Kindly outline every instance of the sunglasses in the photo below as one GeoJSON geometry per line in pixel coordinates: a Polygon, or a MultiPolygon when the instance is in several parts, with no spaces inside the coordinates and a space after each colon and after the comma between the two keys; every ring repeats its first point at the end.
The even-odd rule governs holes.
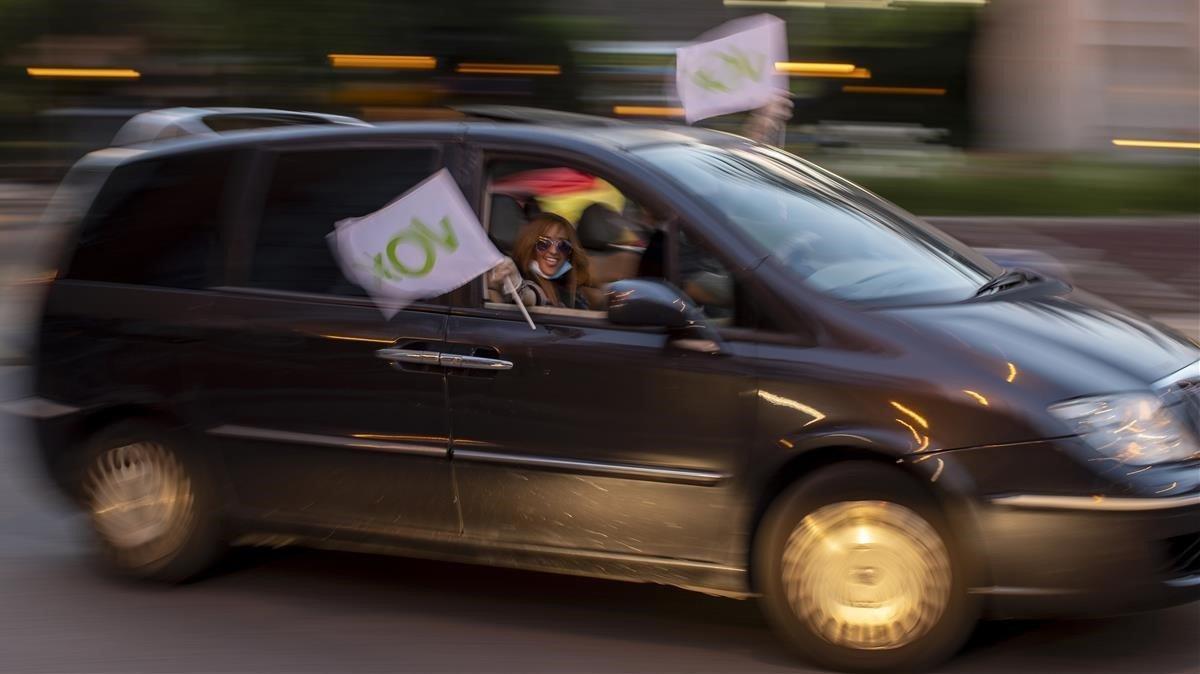
{"type": "Polygon", "coordinates": [[[569,240],[563,239],[554,239],[539,236],[534,247],[538,252],[543,253],[547,252],[552,246],[556,246],[559,254],[565,257],[570,257],[573,251],[573,247],[569,240]]]}

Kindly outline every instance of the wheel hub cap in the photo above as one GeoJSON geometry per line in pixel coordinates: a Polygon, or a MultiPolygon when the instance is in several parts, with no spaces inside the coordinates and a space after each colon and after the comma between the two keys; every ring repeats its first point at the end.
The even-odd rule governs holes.
{"type": "Polygon", "coordinates": [[[791,609],[817,634],[832,644],[857,649],[881,650],[903,647],[927,633],[942,616],[950,598],[951,570],[948,552],[936,530],[915,512],[898,504],[880,501],[856,501],[826,505],[805,517],[790,536],[783,554],[783,583],[791,609]]]}
{"type": "Polygon", "coordinates": [[[179,462],[159,444],[142,442],[109,449],[99,456],[89,472],[85,487],[93,519],[98,532],[112,545],[121,549],[129,549],[164,540],[174,531],[178,530],[177,524],[190,512],[193,500],[191,486],[179,462]]]}

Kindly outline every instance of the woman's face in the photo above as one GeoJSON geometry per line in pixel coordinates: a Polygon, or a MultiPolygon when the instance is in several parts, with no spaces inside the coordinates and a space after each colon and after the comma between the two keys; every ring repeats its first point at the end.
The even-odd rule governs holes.
{"type": "Polygon", "coordinates": [[[571,249],[567,233],[561,225],[554,224],[541,234],[535,244],[535,261],[543,275],[551,276],[557,272],[564,262],[569,260],[571,249]]]}

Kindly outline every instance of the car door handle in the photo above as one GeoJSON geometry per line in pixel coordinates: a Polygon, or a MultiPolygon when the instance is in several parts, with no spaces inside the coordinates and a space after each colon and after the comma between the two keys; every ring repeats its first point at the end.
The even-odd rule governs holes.
{"type": "Polygon", "coordinates": [[[396,363],[400,363],[453,368],[495,371],[512,369],[514,363],[505,360],[475,356],[461,355],[411,349],[393,348],[385,348],[376,351],[377,357],[396,363]]]}
{"type": "Polygon", "coordinates": [[[511,370],[513,366],[513,362],[500,359],[475,356],[451,354],[440,354],[440,363],[443,367],[454,368],[492,371],[511,370]]]}
{"type": "Polygon", "coordinates": [[[384,348],[376,351],[377,357],[396,363],[416,364],[436,367],[441,364],[440,359],[443,355],[438,352],[412,349],[394,348],[384,348]]]}

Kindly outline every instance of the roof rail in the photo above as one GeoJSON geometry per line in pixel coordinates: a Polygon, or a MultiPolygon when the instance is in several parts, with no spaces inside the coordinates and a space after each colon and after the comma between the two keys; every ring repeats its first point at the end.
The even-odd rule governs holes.
{"type": "Polygon", "coordinates": [[[470,117],[488,120],[540,124],[551,124],[577,126],[625,126],[631,124],[626,121],[600,116],[583,114],[543,108],[502,105],[464,105],[451,108],[470,117]]]}

